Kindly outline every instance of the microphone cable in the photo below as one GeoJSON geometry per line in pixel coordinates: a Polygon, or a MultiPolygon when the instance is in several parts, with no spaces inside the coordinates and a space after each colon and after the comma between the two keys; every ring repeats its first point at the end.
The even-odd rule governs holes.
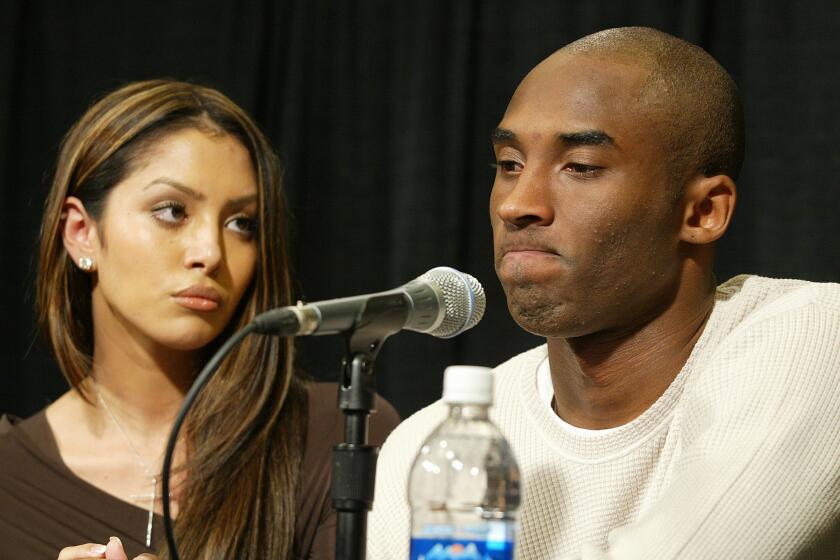
{"type": "Polygon", "coordinates": [[[204,367],[189,390],[174,422],[167,444],[162,467],[162,482],[163,520],[168,549],[172,560],[180,560],[174,533],[170,504],[170,484],[172,461],[179,433],[188,413],[195,401],[198,395],[218,368],[221,362],[227,354],[247,336],[257,330],[256,324],[249,323],[226,341],[217,351],[204,367]]]}

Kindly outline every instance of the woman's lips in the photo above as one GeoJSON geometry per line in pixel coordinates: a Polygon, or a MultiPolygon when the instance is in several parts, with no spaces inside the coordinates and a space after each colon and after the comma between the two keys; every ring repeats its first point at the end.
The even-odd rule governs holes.
{"type": "Polygon", "coordinates": [[[173,295],[177,303],[189,309],[201,311],[212,311],[218,309],[221,303],[222,298],[219,292],[213,288],[202,286],[192,286],[173,295]]]}

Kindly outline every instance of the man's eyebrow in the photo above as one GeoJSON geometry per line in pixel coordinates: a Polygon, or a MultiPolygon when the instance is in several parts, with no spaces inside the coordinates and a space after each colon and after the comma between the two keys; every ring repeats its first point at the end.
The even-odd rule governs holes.
{"type": "Polygon", "coordinates": [[[583,130],[583,131],[558,134],[558,137],[563,144],[577,146],[581,145],[592,146],[616,146],[613,138],[606,133],[600,130],[583,130]]]}
{"type": "MultiPolygon", "coordinates": [[[[558,139],[565,145],[572,146],[586,145],[587,146],[615,146],[615,142],[613,138],[605,132],[596,129],[584,130],[575,132],[561,133],[557,135],[558,139]]],[[[517,136],[513,131],[498,127],[491,132],[491,140],[492,144],[514,142],[518,140],[517,136]]]]}
{"type": "Polygon", "coordinates": [[[491,132],[491,143],[495,144],[497,143],[515,141],[517,140],[517,136],[513,131],[498,127],[491,132]]]}
{"type": "Polygon", "coordinates": [[[170,186],[180,191],[197,200],[203,200],[205,196],[184,184],[176,180],[166,177],[158,177],[152,181],[143,188],[144,191],[157,184],[162,184],[170,186]]]}

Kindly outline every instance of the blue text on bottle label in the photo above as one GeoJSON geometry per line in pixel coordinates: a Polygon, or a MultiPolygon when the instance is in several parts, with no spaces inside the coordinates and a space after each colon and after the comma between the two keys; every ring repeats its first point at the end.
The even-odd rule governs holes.
{"type": "Polygon", "coordinates": [[[411,538],[410,560],[513,560],[514,545],[513,541],[487,540],[476,541],[472,540],[446,539],[411,538]]]}

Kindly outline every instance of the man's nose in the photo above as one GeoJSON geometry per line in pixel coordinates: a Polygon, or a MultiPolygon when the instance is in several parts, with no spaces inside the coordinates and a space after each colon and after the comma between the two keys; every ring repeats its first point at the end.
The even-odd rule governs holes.
{"type": "Polygon", "coordinates": [[[212,275],[217,271],[221,263],[223,251],[220,228],[211,223],[205,223],[197,226],[188,238],[184,256],[186,268],[195,268],[204,269],[205,274],[212,275]]]}
{"type": "Polygon", "coordinates": [[[513,186],[501,197],[496,210],[499,217],[505,222],[517,228],[522,228],[532,225],[545,226],[551,224],[554,218],[554,210],[552,203],[550,180],[542,173],[537,170],[523,172],[513,186]]]}

